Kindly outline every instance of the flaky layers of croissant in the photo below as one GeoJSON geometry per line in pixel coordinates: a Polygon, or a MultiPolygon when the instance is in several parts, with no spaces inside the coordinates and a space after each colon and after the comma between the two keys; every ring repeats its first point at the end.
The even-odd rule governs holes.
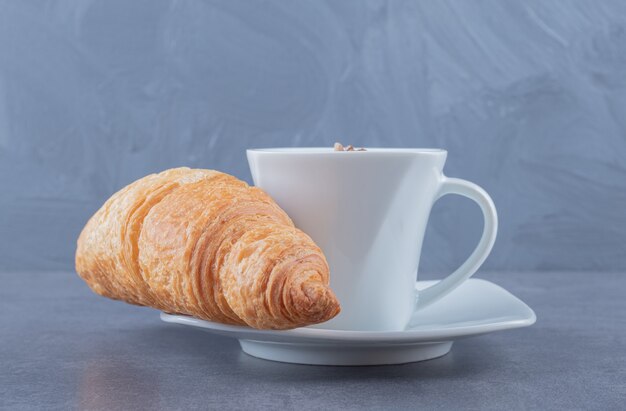
{"type": "Polygon", "coordinates": [[[114,194],[88,222],[78,240],[76,259],[77,272],[97,294],[135,304],[149,306],[168,312],[185,314],[221,323],[247,325],[262,329],[286,329],[328,321],[339,312],[339,305],[329,286],[329,270],[322,252],[306,234],[296,228],[282,209],[263,191],[226,174],[211,170],[177,168],[144,177],[114,194]]]}

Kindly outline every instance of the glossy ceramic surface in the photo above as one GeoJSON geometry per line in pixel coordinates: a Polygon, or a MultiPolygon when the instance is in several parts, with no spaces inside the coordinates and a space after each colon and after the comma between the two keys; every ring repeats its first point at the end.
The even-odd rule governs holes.
{"type": "MultiPolygon", "coordinates": [[[[246,327],[228,325],[201,320],[188,316],[161,314],[161,319],[165,322],[197,327],[218,334],[237,338],[245,352],[254,356],[270,360],[295,363],[329,365],[357,365],[394,364],[418,361],[437,357],[447,353],[456,339],[497,331],[532,325],[536,319],[534,312],[523,302],[502,288],[488,281],[477,279],[470,279],[443,298],[427,307],[414,311],[406,331],[361,331],[339,330],[307,327],[284,331],[258,330],[246,327]]],[[[415,285],[418,291],[433,285],[433,281],[423,281],[415,285]]]]}
{"type": "Polygon", "coordinates": [[[428,306],[456,288],[476,271],[488,255],[494,243],[497,229],[497,215],[491,199],[481,188],[467,181],[445,177],[442,172],[447,154],[443,149],[369,149],[363,152],[338,152],[324,148],[249,149],[247,154],[255,184],[270,194],[289,215],[297,226],[311,236],[326,255],[331,271],[331,286],[342,304],[342,311],[336,318],[325,324],[325,328],[344,330],[398,331],[405,328],[416,308],[428,306]],[[458,194],[473,199],[482,209],[485,222],[483,235],[476,249],[458,270],[431,288],[416,294],[414,286],[426,226],[432,206],[437,199],[446,194],[458,194]]]}

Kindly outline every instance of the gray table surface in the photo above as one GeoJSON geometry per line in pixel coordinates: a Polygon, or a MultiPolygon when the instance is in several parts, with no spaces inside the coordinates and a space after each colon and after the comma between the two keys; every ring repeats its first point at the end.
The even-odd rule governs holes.
{"type": "Polygon", "coordinates": [[[395,366],[361,367],[325,367],[282,364],[252,358],[241,352],[236,341],[197,330],[161,323],[156,311],[107,300],[91,293],[85,284],[72,273],[0,273],[0,407],[4,409],[217,409],[391,409],[626,409],[626,273],[490,273],[477,275],[502,285],[532,306],[539,318],[533,327],[470,338],[456,342],[450,354],[431,361],[395,366]]]}

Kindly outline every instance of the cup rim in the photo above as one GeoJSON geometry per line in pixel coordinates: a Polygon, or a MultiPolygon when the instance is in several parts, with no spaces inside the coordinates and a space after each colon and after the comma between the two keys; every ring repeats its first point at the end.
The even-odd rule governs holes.
{"type": "Polygon", "coordinates": [[[290,154],[319,155],[348,155],[369,156],[377,154],[393,155],[397,154],[401,155],[412,154],[430,155],[437,154],[447,154],[447,150],[438,148],[393,148],[371,147],[366,147],[366,151],[334,151],[334,147],[274,147],[270,148],[250,148],[246,150],[248,153],[279,154],[286,155],[290,154]]]}

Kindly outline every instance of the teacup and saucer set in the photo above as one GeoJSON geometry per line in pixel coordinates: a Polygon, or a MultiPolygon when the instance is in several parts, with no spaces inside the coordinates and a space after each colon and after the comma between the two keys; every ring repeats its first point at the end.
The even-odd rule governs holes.
{"type": "Polygon", "coordinates": [[[455,339],[532,325],[537,318],[531,308],[506,290],[488,281],[470,278],[486,259],[495,241],[497,230],[497,212],[489,195],[474,183],[444,176],[443,169],[448,152],[438,149],[368,149],[364,151],[335,151],[331,148],[276,148],[247,150],[247,155],[255,185],[266,191],[290,215],[296,226],[311,236],[325,254],[331,271],[331,287],[341,303],[342,312],[330,321],[313,326],[283,331],[263,330],[217,323],[180,315],[161,314],[162,321],[197,327],[218,334],[237,338],[243,351],[258,358],[291,363],[323,365],[363,365],[396,364],[426,360],[442,356],[449,352],[455,339]],[[426,226],[432,206],[441,196],[456,194],[472,199],[480,206],[484,219],[483,233],[474,251],[458,269],[441,281],[415,281],[426,226]]]}

